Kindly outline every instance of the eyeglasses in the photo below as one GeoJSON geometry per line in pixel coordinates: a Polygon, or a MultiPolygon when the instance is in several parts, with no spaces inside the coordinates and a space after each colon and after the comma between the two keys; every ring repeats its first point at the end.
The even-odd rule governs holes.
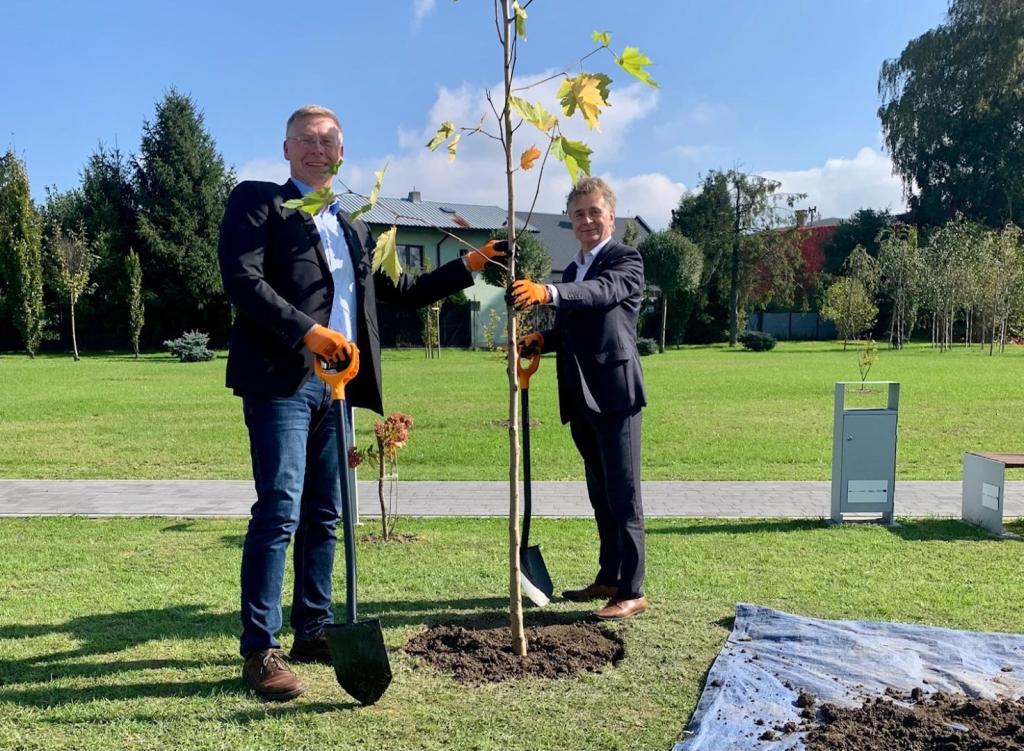
{"type": "Polygon", "coordinates": [[[329,137],[321,138],[310,135],[300,135],[302,136],[288,137],[288,140],[296,142],[305,148],[313,148],[319,144],[324,150],[331,151],[339,148],[341,143],[338,139],[329,137]]]}

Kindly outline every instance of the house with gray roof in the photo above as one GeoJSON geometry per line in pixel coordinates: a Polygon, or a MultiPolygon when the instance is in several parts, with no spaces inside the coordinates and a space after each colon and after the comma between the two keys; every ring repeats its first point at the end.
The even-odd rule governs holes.
{"type": "MultiPolygon", "coordinates": [[[[465,254],[471,246],[478,247],[487,241],[495,231],[506,229],[507,210],[500,207],[441,201],[424,201],[418,191],[411,191],[406,198],[380,197],[374,207],[361,217],[376,237],[393,226],[397,226],[397,243],[400,261],[407,272],[412,273],[428,268],[435,268],[465,254]]],[[[562,273],[579,249],[566,214],[533,213],[527,222],[527,212],[516,212],[518,229],[533,232],[552,255],[552,281],[560,281],[562,273]]],[[[472,346],[484,346],[486,328],[496,331],[495,344],[504,340],[506,310],[503,290],[489,285],[479,278],[465,293],[470,302],[469,340],[472,346]]],[[[364,205],[365,197],[350,193],[339,196],[342,209],[349,214],[364,205]]],[[[641,217],[635,217],[639,241],[653,231],[641,217]]],[[[614,237],[620,240],[629,219],[617,217],[614,237]]]]}

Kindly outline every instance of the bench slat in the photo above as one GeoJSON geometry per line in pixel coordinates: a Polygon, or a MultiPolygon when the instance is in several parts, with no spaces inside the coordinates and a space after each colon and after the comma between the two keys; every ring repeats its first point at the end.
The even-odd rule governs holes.
{"type": "Polygon", "coordinates": [[[1024,454],[1018,453],[1006,453],[984,452],[970,452],[995,461],[1002,462],[1008,468],[1024,468],[1024,454]]]}

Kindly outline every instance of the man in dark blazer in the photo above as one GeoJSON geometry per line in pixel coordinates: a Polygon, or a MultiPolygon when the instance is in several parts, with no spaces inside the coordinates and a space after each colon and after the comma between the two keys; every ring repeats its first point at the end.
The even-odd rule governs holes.
{"type": "Polygon", "coordinates": [[[295,636],[289,657],[293,661],[331,663],[323,628],[332,622],[331,597],[337,521],[341,507],[337,445],[338,403],[332,402],[329,388],[312,373],[313,357],[332,360],[352,342],[360,350],[360,371],[346,389],[347,405],[383,412],[377,298],[409,307],[421,307],[473,284],[472,271],[479,271],[490,257],[503,255],[490,243],[429,273],[401,277],[397,285],[383,275],[370,273],[374,240],[364,222],[351,223],[335,204],[312,216],[282,204],[332,184],[331,167],[342,160],[343,144],[339,119],[327,108],[308,104],[289,117],[283,149],[292,177],[284,184],[242,181],[230,195],[221,227],[219,258],[225,289],[234,311],[225,384],[242,398],[257,495],[241,555],[241,601],[243,677],[252,690],[265,699],[286,700],[300,696],[305,687],[282,659],[276,635],[282,624],[281,599],[287,550],[293,536],[294,583],[290,621],[295,636]]]}
{"type": "Polygon", "coordinates": [[[567,200],[568,215],[581,249],[558,284],[538,284],[525,279],[514,282],[511,293],[517,309],[545,303],[557,307],[553,329],[528,335],[519,341],[520,352],[555,352],[560,412],[583,459],[589,497],[594,510],[600,542],[598,571],[594,581],[581,589],[563,591],[565,598],[576,601],[607,599],[607,604],[594,613],[601,620],[620,620],[634,616],[648,607],[643,588],[645,570],[644,525],[640,482],[641,408],[647,404],[636,341],[636,327],[644,290],[643,261],[637,250],[614,241],[615,195],[601,178],[585,177],[572,189],[567,200]]]}

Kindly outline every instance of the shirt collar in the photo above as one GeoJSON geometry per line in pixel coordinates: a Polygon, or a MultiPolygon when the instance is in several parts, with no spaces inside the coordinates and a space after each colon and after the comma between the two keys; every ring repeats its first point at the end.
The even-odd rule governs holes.
{"type": "MultiPolygon", "coordinates": [[[[302,196],[304,196],[314,191],[313,187],[293,177],[290,177],[291,182],[296,186],[302,196]]],[[[340,202],[336,197],[332,203],[327,207],[329,214],[336,215],[341,210],[340,202]]]]}
{"type": "Polygon", "coordinates": [[[588,266],[593,263],[597,256],[613,238],[610,236],[589,251],[583,253],[582,249],[577,253],[576,260],[577,264],[581,266],[588,266]]]}

